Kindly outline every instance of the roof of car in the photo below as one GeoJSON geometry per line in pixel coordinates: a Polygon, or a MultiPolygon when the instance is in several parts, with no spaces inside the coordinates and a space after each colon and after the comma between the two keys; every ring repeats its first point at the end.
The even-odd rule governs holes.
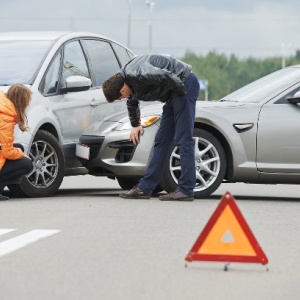
{"type": "Polygon", "coordinates": [[[95,36],[107,39],[107,37],[98,34],[86,32],[66,31],[20,31],[18,32],[0,32],[0,41],[3,40],[56,40],[65,35],[72,36],[90,36],[95,37],[95,36]]]}
{"type": "MultiPolygon", "coordinates": [[[[88,32],[72,31],[17,31],[15,32],[0,32],[0,41],[52,41],[56,41],[62,38],[62,41],[74,38],[89,37],[99,38],[102,39],[109,40],[118,44],[120,43],[112,39],[102,35],[95,33],[88,32]]],[[[126,46],[122,45],[129,50],[126,46]]]]}
{"type": "Polygon", "coordinates": [[[23,32],[19,31],[21,32],[0,32],[0,40],[54,40],[70,32],[65,31],[25,31],[23,32]]]}

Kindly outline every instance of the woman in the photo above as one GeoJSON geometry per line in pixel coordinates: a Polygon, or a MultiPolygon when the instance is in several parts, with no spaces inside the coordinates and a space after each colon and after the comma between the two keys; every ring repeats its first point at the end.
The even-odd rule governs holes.
{"type": "Polygon", "coordinates": [[[0,142],[1,146],[0,151],[0,200],[8,200],[9,198],[2,195],[3,190],[7,185],[11,183],[16,179],[31,172],[33,168],[32,160],[24,153],[23,154],[24,148],[19,144],[13,144],[14,140],[14,127],[16,123],[22,132],[27,131],[28,130],[27,123],[26,109],[30,102],[32,93],[31,93],[30,89],[21,84],[13,84],[9,89],[5,95],[1,90],[0,93],[0,142]]]}

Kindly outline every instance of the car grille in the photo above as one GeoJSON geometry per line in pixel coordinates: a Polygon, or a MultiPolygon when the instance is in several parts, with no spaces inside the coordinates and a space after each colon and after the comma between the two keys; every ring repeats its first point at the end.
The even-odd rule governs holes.
{"type": "Polygon", "coordinates": [[[116,158],[116,161],[121,163],[128,162],[130,161],[133,155],[135,146],[134,148],[133,146],[130,147],[123,147],[119,149],[119,152],[118,150],[115,160],[116,158]]]}
{"type": "MultiPolygon", "coordinates": [[[[79,143],[88,146],[90,149],[90,161],[96,158],[98,155],[104,140],[104,137],[100,136],[81,136],[79,143]]],[[[85,161],[84,159],[80,159],[81,161],[85,161]]]]}
{"type": "Polygon", "coordinates": [[[95,145],[86,145],[90,147],[90,160],[91,160],[97,157],[102,145],[103,144],[99,144],[95,145]]]}
{"type": "Polygon", "coordinates": [[[111,148],[118,149],[117,153],[115,157],[116,162],[121,163],[129,162],[132,158],[136,148],[136,145],[135,145],[130,141],[125,140],[127,141],[122,141],[110,143],[109,146],[111,148]]]}

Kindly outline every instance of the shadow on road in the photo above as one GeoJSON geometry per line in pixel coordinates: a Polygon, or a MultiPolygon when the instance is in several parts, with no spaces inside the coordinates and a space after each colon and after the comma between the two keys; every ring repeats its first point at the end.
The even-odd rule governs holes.
{"type": "MultiPolygon", "coordinates": [[[[238,195],[233,195],[233,197],[237,200],[242,200],[261,201],[285,201],[285,202],[289,201],[293,202],[297,201],[300,202],[300,198],[296,197],[291,197],[273,196],[258,196],[260,195],[255,196],[251,195],[252,196],[238,195]]],[[[223,196],[223,194],[215,194],[208,197],[207,200],[221,200],[221,199],[223,196]]]]}
{"type": "MultiPolygon", "coordinates": [[[[79,195],[87,197],[103,196],[110,197],[118,197],[123,190],[122,189],[108,188],[91,189],[91,188],[86,189],[80,188],[82,189],[60,189],[56,194],[56,196],[62,196],[79,195]]],[[[249,201],[247,200],[256,201],[281,201],[300,202],[300,198],[296,197],[271,196],[254,196],[238,195],[232,195],[237,200],[242,200],[249,201]]],[[[210,200],[221,200],[224,194],[215,194],[203,199],[195,199],[196,201],[201,200],[209,201],[210,200]]],[[[161,194],[152,195],[152,198],[157,198],[161,194]]]]}
{"type": "MultiPolygon", "coordinates": [[[[79,196],[90,197],[99,197],[103,196],[108,197],[117,197],[124,190],[115,188],[77,188],[71,189],[68,188],[64,189],[59,189],[56,194],[48,198],[59,197],[79,196]]],[[[272,196],[248,195],[250,196],[244,195],[234,194],[233,196],[236,200],[249,201],[273,201],[296,202],[300,202],[300,197],[294,197],[272,196]]],[[[216,200],[220,200],[224,195],[220,193],[216,193],[206,198],[199,198],[195,199],[196,201],[205,200],[203,201],[216,200]]],[[[3,194],[11,198],[17,198],[12,195],[9,190],[4,190],[3,194]]],[[[156,199],[160,194],[155,194],[150,198],[156,199]]]]}

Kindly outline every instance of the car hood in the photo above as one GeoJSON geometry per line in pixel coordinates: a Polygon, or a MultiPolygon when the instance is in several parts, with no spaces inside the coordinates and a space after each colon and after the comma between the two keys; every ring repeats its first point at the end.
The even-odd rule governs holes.
{"type": "MultiPolygon", "coordinates": [[[[225,101],[197,101],[196,108],[196,118],[199,117],[204,121],[203,116],[210,117],[219,115],[223,115],[224,109],[231,109],[232,113],[236,114],[235,110],[245,106],[245,103],[225,101]]],[[[129,122],[128,114],[126,110],[109,116],[102,120],[94,123],[83,132],[83,135],[96,135],[101,132],[102,136],[112,131],[118,130],[117,127],[122,124],[129,122]]],[[[160,102],[140,102],[141,110],[141,116],[144,117],[151,115],[161,115],[164,103],[160,102]]]]}
{"type": "MultiPolygon", "coordinates": [[[[102,133],[100,134],[105,134],[112,131],[117,130],[116,128],[120,125],[129,122],[129,119],[127,110],[126,110],[109,116],[100,121],[98,121],[89,126],[83,133],[83,135],[94,135],[100,132],[102,133]]],[[[151,115],[161,115],[163,103],[159,102],[143,102],[140,104],[141,108],[141,113],[143,117],[151,115]]]]}
{"type": "Polygon", "coordinates": [[[197,101],[196,105],[196,109],[216,109],[233,108],[240,107],[245,105],[246,104],[242,102],[230,101],[197,101]]]}
{"type": "MultiPolygon", "coordinates": [[[[140,105],[141,115],[144,116],[153,115],[151,114],[157,115],[161,115],[163,103],[158,101],[156,102],[141,102],[140,105]]],[[[121,123],[129,121],[128,120],[128,114],[127,110],[109,116],[103,121],[110,122],[117,122],[121,123]]]]}
{"type": "MultiPolygon", "coordinates": [[[[245,105],[245,103],[229,101],[197,101],[196,105],[196,109],[198,110],[207,109],[216,109],[233,108],[240,107],[245,105]]],[[[141,115],[144,116],[161,114],[164,103],[160,102],[156,101],[158,102],[142,102],[140,103],[141,109],[141,115]]],[[[117,113],[113,115],[108,116],[105,120],[107,122],[118,122],[123,123],[124,121],[128,121],[128,115],[127,111],[122,111],[124,112],[117,113]]]]}

